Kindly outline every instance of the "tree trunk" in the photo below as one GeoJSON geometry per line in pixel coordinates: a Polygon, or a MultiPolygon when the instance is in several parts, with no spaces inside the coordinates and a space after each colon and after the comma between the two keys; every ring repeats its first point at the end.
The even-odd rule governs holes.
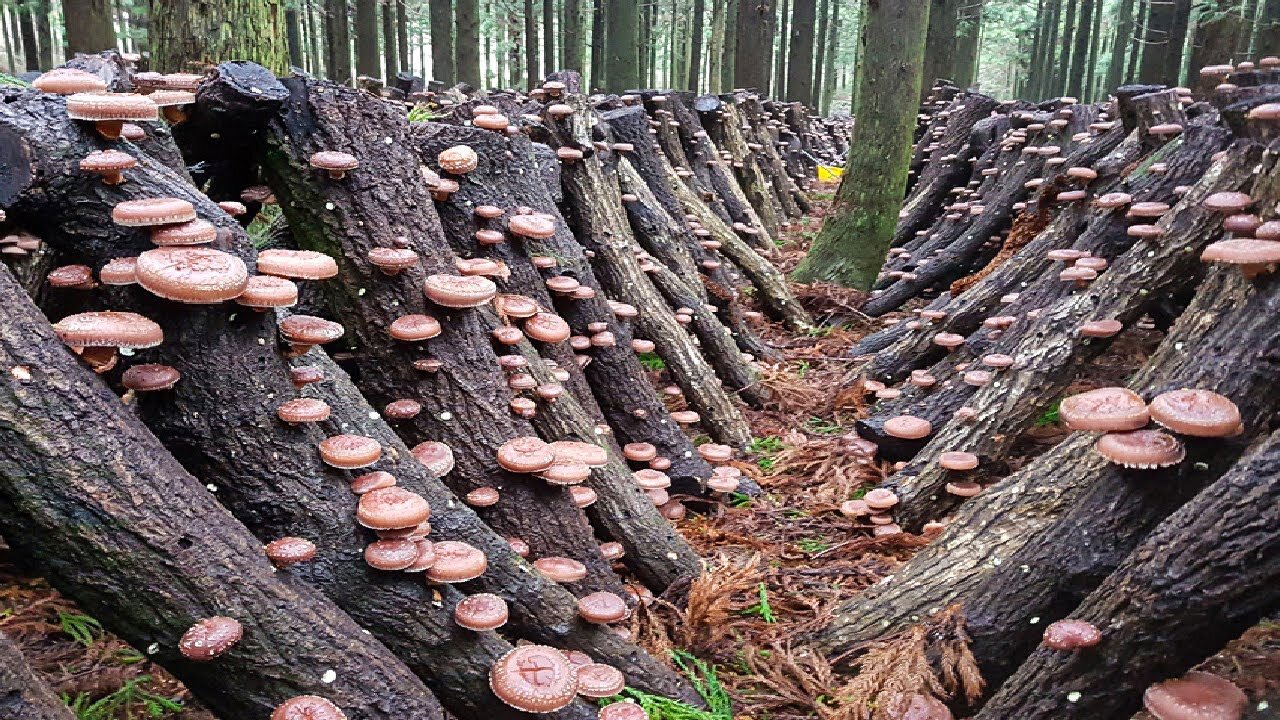
{"type": "Polygon", "coordinates": [[[537,22],[533,0],[524,0],[523,7],[524,60],[526,89],[531,89],[537,87],[541,84],[539,79],[538,36],[537,22]]]}
{"type": "Polygon", "coordinates": [[[773,48],[775,11],[774,0],[737,0],[737,21],[734,25],[734,46],[733,84],[735,88],[751,89],[765,96],[770,95],[771,55],[766,49],[773,48]]]}
{"type": "MultiPolygon", "coordinates": [[[[1263,0],[1258,17],[1255,44],[1255,51],[1260,56],[1276,55],[1280,53],[1280,0],[1263,0]]],[[[1191,68],[1198,71],[1193,58],[1191,68]]]]}
{"type": "Polygon", "coordinates": [[[1198,74],[1199,68],[1207,65],[1227,63],[1234,61],[1235,43],[1241,24],[1241,18],[1233,11],[1235,3],[1231,0],[1218,0],[1214,4],[1201,7],[1191,51],[1190,65],[1198,74]]]}
{"type": "Polygon", "coordinates": [[[876,278],[892,239],[904,191],[920,87],[929,6],[915,7],[923,3],[882,4],[877,0],[867,0],[861,17],[864,52],[859,82],[857,115],[863,119],[854,126],[845,176],[859,181],[841,183],[832,212],[794,276],[799,282],[824,280],[867,290],[876,278]]]}
{"type": "Polygon", "coordinates": [[[977,69],[984,16],[983,0],[977,0],[964,5],[964,14],[959,18],[958,35],[956,43],[953,79],[960,88],[967,88],[973,86],[977,78],[977,69]]]}
{"type": "Polygon", "coordinates": [[[467,84],[475,88],[482,88],[480,64],[480,31],[479,0],[454,0],[455,18],[455,54],[454,71],[457,82],[467,84]]]}
{"type": "MultiPolygon", "coordinates": [[[[555,0],[542,0],[543,65],[542,76],[548,76],[556,71],[556,40],[555,23],[556,19],[555,0]]],[[[564,27],[560,26],[560,32],[561,43],[564,41],[564,27]]]]}
{"type": "Polygon", "coordinates": [[[4,634],[0,634],[0,710],[7,720],[75,720],[72,712],[32,669],[27,665],[18,646],[4,634]]]}
{"type": "MultiPolygon", "coordinates": [[[[794,0],[786,75],[787,81],[785,97],[779,94],[780,99],[804,103],[816,111],[817,106],[814,79],[814,31],[817,20],[816,13],[816,0],[794,0]]],[[[825,17],[820,29],[825,30],[825,17]]]]}
{"type": "Polygon", "coordinates": [[[1066,4],[1066,13],[1061,30],[1060,51],[1050,66],[1050,72],[1048,92],[1052,95],[1057,96],[1064,95],[1068,81],[1071,59],[1072,42],[1076,25],[1076,18],[1080,3],[1085,0],[1063,0],[1066,4]]]}
{"type": "Polygon", "coordinates": [[[14,15],[15,10],[4,3],[0,8],[0,32],[3,36],[5,51],[6,66],[11,74],[19,72],[17,61],[20,51],[20,35],[14,15]]]}
{"type": "Polygon", "coordinates": [[[326,62],[329,79],[340,84],[348,84],[352,80],[350,38],[350,25],[348,15],[348,0],[324,0],[326,36],[327,37],[326,62]]]}
{"type": "Polygon", "coordinates": [[[355,29],[356,75],[377,78],[381,77],[381,66],[379,48],[378,5],[380,0],[354,0],[355,8],[355,29]]]}
{"type": "Polygon", "coordinates": [[[116,49],[117,44],[115,30],[113,25],[112,10],[109,0],[63,0],[62,5],[65,22],[65,32],[66,46],[70,57],[77,53],[85,53],[89,54],[116,49]]]}
{"type": "Polygon", "coordinates": [[[939,79],[954,80],[955,46],[958,32],[957,25],[960,0],[929,0],[928,23],[924,53],[922,83],[919,97],[924,97],[939,79]]]}
{"type": "Polygon", "coordinates": [[[38,55],[39,67],[43,70],[52,69],[54,64],[53,39],[50,16],[51,12],[50,0],[33,0],[31,7],[34,24],[34,28],[38,44],[38,55]]]}
{"type": "MultiPolygon", "coordinates": [[[[1169,53],[1166,59],[1165,78],[1163,82],[1170,85],[1179,85],[1182,81],[1182,75],[1181,70],[1191,14],[1193,9],[1192,0],[1174,0],[1174,18],[1170,33],[1169,53]]],[[[1247,28],[1247,24],[1241,20],[1237,9],[1237,32],[1241,28],[1247,28]]],[[[1231,55],[1234,57],[1234,47],[1231,55]]]]}
{"type": "Polygon", "coordinates": [[[211,710],[229,717],[265,717],[285,698],[303,694],[326,696],[354,719],[441,718],[443,713],[430,693],[383,645],[371,641],[348,616],[290,573],[278,573],[263,554],[261,543],[223,509],[204,485],[188,474],[121,401],[69,352],[6,269],[0,267],[0,293],[8,310],[0,322],[0,359],[6,367],[25,367],[39,376],[38,389],[20,373],[4,373],[0,381],[0,424],[5,430],[0,450],[0,528],[19,556],[113,632],[171,671],[211,710]],[[245,628],[243,640],[214,663],[190,662],[179,654],[177,641],[192,624],[214,615],[236,618],[245,628]],[[341,682],[326,683],[326,674],[334,672],[341,682]]]}
{"type": "Polygon", "coordinates": [[[814,111],[821,115],[825,115],[821,108],[826,96],[827,74],[832,72],[832,68],[828,66],[836,53],[836,46],[829,41],[831,33],[831,0],[821,0],[818,10],[818,27],[815,39],[815,53],[813,69],[813,97],[814,111]]]}
{"type": "Polygon", "coordinates": [[[383,48],[383,75],[385,83],[389,86],[393,85],[402,66],[396,30],[396,8],[397,0],[380,0],[381,8],[381,24],[383,48]]]}
{"type": "MultiPolygon", "coordinates": [[[[842,28],[841,7],[843,3],[839,0],[833,0],[831,16],[827,27],[823,68],[822,103],[818,113],[824,117],[829,116],[836,88],[836,75],[835,71],[836,57],[841,44],[842,28]]],[[[840,153],[831,160],[845,160],[845,153],[840,153]]]]}
{"type": "MultiPolygon", "coordinates": [[[[398,48],[398,70],[413,74],[413,63],[411,46],[409,41],[407,15],[406,0],[389,0],[395,9],[395,35],[398,48]]],[[[389,77],[389,82],[394,79],[389,77]]]]}
{"type": "Polygon", "coordinates": [[[1089,57],[1089,42],[1092,26],[1092,17],[1096,0],[1080,0],[1080,11],[1076,27],[1068,80],[1066,94],[1080,99],[1086,89],[1084,85],[1089,57]]]}
{"type": "Polygon", "coordinates": [[[728,92],[736,87],[736,60],[738,36],[738,16],[740,3],[750,0],[725,0],[721,9],[723,16],[723,29],[722,51],[720,65],[720,92],[728,92]]]}
{"type": "Polygon", "coordinates": [[[28,72],[41,70],[38,43],[36,39],[35,26],[32,17],[33,10],[32,5],[36,0],[15,0],[14,11],[17,16],[20,30],[21,41],[24,57],[24,67],[28,72]]]}
{"type": "Polygon", "coordinates": [[[152,69],[164,72],[190,72],[195,67],[215,64],[227,58],[236,58],[257,62],[277,73],[286,73],[289,63],[283,0],[218,0],[214,2],[199,0],[173,0],[152,5],[150,17],[152,69]],[[252,32],[232,32],[229,28],[252,28],[252,32]]]}
{"type": "Polygon", "coordinates": [[[431,77],[448,87],[454,83],[456,78],[455,53],[453,26],[453,16],[451,0],[429,0],[429,19],[432,68],[431,77]]]}
{"type": "Polygon", "coordinates": [[[290,4],[285,11],[286,38],[289,63],[291,67],[306,68],[303,56],[303,33],[299,10],[290,4]]]}
{"type": "Polygon", "coordinates": [[[774,56],[773,95],[781,100],[789,98],[786,84],[787,70],[787,53],[792,29],[790,23],[791,17],[790,0],[782,0],[779,10],[779,21],[780,25],[777,40],[777,51],[774,56]]]}
{"type": "Polygon", "coordinates": [[[605,21],[605,82],[602,88],[619,93],[640,87],[638,34],[639,14],[638,4],[631,0],[606,0],[605,21]]]}
{"type": "Polygon", "coordinates": [[[602,89],[606,84],[606,43],[607,5],[606,0],[592,0],[591,58],[590,67],[590,87],[594,89],[602,89]]]}
{"type": "Polygon", "coordinates": [[[693,13],[687,81],[684,87],[693,92],[698,92],[702,81],[702,67],[704,59],[703,50],[704,38],[705,0],[693,0],[692,14],[693,13]]]}
{"type": "Polygon", "coordinates": [[[1071,618],[1090,622],[1102,630],[1103,640],[1099,647],[1074,654],[1039,647],[978,713],[975,720],[995,720],[1012,717],[1038,720],[1124,716],[1139,706],[1144,689],[1162,679],[1178,676],[1204,657],[1206,650],[1221,647],[1275,608],[1280,599],[1280,484],[1275,481],[1280,469],[1280,433],[1273,433],[1261,446],[1160,524],[1082,604],[1069,613],[1071,618]],[[1079,700],[1064,703],[1064,691],[1079,690],[1079,700]]]}
{"type": "Polygon", "coordinates": [[[562,56],[562,68],[579,72],[587,70],[584,66],[583,23],[581,0],[563,0],[563,11],[561,44],[562,56]]]}
{"type": "MultiPolygon", "coordinates": [[[[1143,39],[1143,49],[1138,78],[1143,83],[1169,83],[1171,79],[1166,76],[1170,56],[1175,52],[1171,46],[1171,38],[1176,18],[1177,5],[1171,0],[1144,0],[1143,4],[1146,9],[1145,32],[1143,39]]],[[[1231,4],[1231,0],[1219,0],[1223,4],[1231,4]]]]}
{"type": "Polygon", "coordinates": [[[1103,37],[1101,20],[1106,8],[1098,2],[1093,13],[1093,25],[1090,31],[1090,38],[1089,51],[1081,98],[1082,102],[1093,102],[1099,95],[1098,83],[1099,71],[1098,62],[1102,52],[1103,37]]]}

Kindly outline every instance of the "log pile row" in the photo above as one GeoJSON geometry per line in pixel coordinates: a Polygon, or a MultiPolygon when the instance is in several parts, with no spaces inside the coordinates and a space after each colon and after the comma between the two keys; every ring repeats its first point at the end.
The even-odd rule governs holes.
{"type": "Polygon", "coordinates": [[[932,542],[894,574],[837,610],[832,624],[811,638],[820,651],[836,658],[958,606],[988,690],[979,704],[951,703],[977,719],[1128,718],[1145,703],[1157,718],[1186,717],[1169,708],[1194,694],[1219,718],[1241,718],[1245,695],[1221,678],[1195,673],[1168,683],[1280,606],[1280,487],[1275,470],[1279,333],[1272,320],[1280,295],[1275,268],[1280,259],[1280,166],[1273,142],[1280,114],[1280,79],[1274,70],[1243,65],[1207,68],[1202,89],[1122,86],[1106,104],[1082,105],[1067,97],[1038,104],[1006,103],[940,86],[921,111],[913,183],[876,290],[864,309],[872,316],[886,315],[885,327],[856,343],[857,378],[873,404],[849,443],[849,451],[893,467],[883,486],[844,506],[847,515],[876,523],[878,533],[921,532],[932,542]],[[1091,362],[1155,336],[1160,342],[1122,388],[1091,380],[1091,362]],[[1075,432],[1029,462],[1017,441],[1047,416],[1075,432]]]}
{"type": "MultiPolygon", "coordinates": [[[[699,704],[687,681],[633,644],[621,622],[635,604],[700,571],[700,559],[669,524],[686,512],[682,499],[751,489],[726,462],[752,440],[741,408],[768,401],[756,365],[777,356],[754,332],[765,313],[797,329],[811,322],[768,259],[773,237],[809,207],[804,192],[816,164],[835,162],[847,144],[847,124],[805,118],[798,108],[741,92],[719,97],[654,92],[583,98],[576,73],[561,73],[531,94],[451,92],[432,122],[409,121],[412,105],[307,77],[279,79],[252,63],[225,63],[205,76],[145,75],[106,55],[46,74],[33,89],[5,88],[0,114],[0,201],[5,229],[0,344],[0,532],[26,564],[185,683],[213,712],[226,717],[491,720],[535,711],[569,719],[596,716],[593,700],[628,686],[699,704]],[[261,208],[275,204],[280,212],[266,240],[245,229],[261,208]],[[641,357],[664,367],[657,387],[641,357]]],[[[17,697],[32,718],[45,698],[33,683],[17,697]]]]}

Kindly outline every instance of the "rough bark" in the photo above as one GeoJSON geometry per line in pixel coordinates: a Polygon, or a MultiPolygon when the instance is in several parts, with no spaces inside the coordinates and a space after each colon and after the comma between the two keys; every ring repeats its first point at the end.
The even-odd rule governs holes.
{"type": "Polygon", "coordinates": [[[1143,0],[1145,15],[1143,47],[1138,78],[1145,83],[1166,83],[1170,81],[1166,74],[1170,57],[1176,52],[1180,57],[1181,47],[1174,49],[1171,44],[1171,35],[1176,18],[1177,7],[1172,0],[1143,0]]]}
{"type": "Polygon", "coordinates": [[[198,0],[173,0],[152,5],[150,15],[151,50],[150,61],[152,69],[164,72],[192,72],[194,62],[197,69],[212,65],[229,58],[254,61],[277,73],[286,73],[289,64],[283,1],[279,0],[220,0],[211,3],[198,0]]]}
{"type": "Polygon", "coordinates": [[[1106,80],[1105,89],[1119,87],[1125,80],[1125,66],[1127,53],[1137,51],[1130,48],[1133,43],[1134,21],[1134,6],[1135,0],[1122,0],[1117,12],[1116,26],[1106,80]]]}
{"type": "Polygon", "coordinates": [[[737,5],[737,20],[734,24],[734,51],[733,84],[735,88],[750,89],[765,95],[770,93],[771,58],[772,54],[768,49],[773,47],[775,17],[776,13],[774,0],[738,0],[737,5]]]}
{"type": "Polygon", "coordinates": [[[601,87],[616,92],[623,92],[637,88],[642,84],[639,72],[639,50],[637,29],[639,24],[639,4],[631,0],[605,0],[605,65],[606,82],[600,83],[601,87]]]}
{"type": "Polygon", "coordinates": [[[378,0],[354,0],[355,8],[355,30],[356,72],[358,76],[377,78],[382,76],[379,54],[378,0]]]}
{"type": "Polygon", "coordinates": [[[531,89],[538,86],[539,82],[538,37],[537,22],[534,10],[533,0],[524,0],[523,12],[524,30],[523,36],[524,46],[524,56],[525,78],[526,87],[531,89]]]}
{"type": "Polygon", "coordinates": [[[389,86],[394,84],[401,69],[401,60],[396,31],[396,10],[397,0],[380,0],[380,6],[381,26],[383,42],[383,77],[389,86]]]}
{"type": "Polygon", "coordinates": [[[781,230],[781,210],[772,184],[767,179],[756,161],[755,154],[748,148],[742,132],[742,117],[733,102],[722,101],[718,97],[708,95],[696,98],[694,107],[698,110],[702,120],[702,125],[710,133],[712,140],[721,151],[721,156],[717,160],[717,166],[723,167],[726,162],[732,169],[736,185],[745,196],[766,230],[776,238],[781,230]]]}
{"type": "Polygon", "coordinates": [[[456,77],[452,6],[450,0],[428,0],[432,68],[431,77],[447,86],[452,86],[456,77]]]}
{"type": "Polygon", "coordinates": [[[702,76],[705,11],[705,0],[694,0],[692,10],[692,26],[690,40],[689,64],[685,88],[692,92],[699,92],[702,76]]]}
{"type": "MultiPolygon", "coordinates": [[[[1066,94],[1080,98],[1086,89],[1085,82],[1091,24],[1095,7],[1095,0],[1080,0],[1081,6],[1074,39],[1074,44],[1066,89],[1066,94]]],[[[1176,78],[1169,81],[1176,83],[1176,78]]]]}
{"type": "Polygon", "coordinates": [[[300,13],[296,7],[289,5],[285,11],[286,38],[287,44],[288,60],[291,67],[306,68],[303,56],[303,31],[300,13]]]}
{"type": "Polygon", "coordinates": [[[32,670],[26,663],[18,646],[5,635],[0,634],[0,710],[8,720],[73,720],[74,716],[53,691],[32,670]]]}
{"type": "Polygon", "coordinates": [[[791,29],[786,72],[787,81],[785,97],[781,92],[777,93],[780,98],[807,104],[811,107],[816,107],[814,77],[814,38],[817,0],[794,0],[791,22],[791,29]]]}
{"type": "Polygon", "coordinates": [[[1280,434],[1273,434],[1260,447],[1159,525],[1070,616],[1093,623],[1103,631],[1103,641],[1098,647],[1077,654],[1038,648],[975,717],[979,720],[1015,717],[1031,719],[1107,717],[1137,709],[1146,686],[1179,674],[1202,658],[1207,648],[1217,648],[1259,620],[1280,601],[1280,484],[1274,481],[1280,469],[1280,434]],[[1065,700],[1070,691],[1079,691],[1079,699],[1071,703],[1065,700]]]}
{"type": "Polygon", "coordinates": [[[480,31],[479,0],[454,0],[455,32],[454,44],[455,58],[453,67],[457,82],[466,84],[478,89],[483,86],[480,68],[480,31]]]}
{"type": "Polygon", "coordinates": [[[726,92],[735,87],[736,58],[738,37],[738,25],[737,20],[740,4],[747,0],[725,0],[722,11],[724,15],[724,29],[720,67],[720,92],[726,92]]]}
{"type": "Polygon", "coordinates": [[[928,19],[923,62],[923,84],[921,96],[927,94],[927,89],[940,80],[954,81],[955,46],[958,33],[958,16],[960,0],[928,0],[928,19]]]}
{"type": "Polygon", "coordinates": [[[583,23],[581,0],[563,0],[563,12],[561,45],[562,55],[562,68],[582,72],[586,70],[584,66],[583,23]]]}
{"type": "Polygon", "coordinates": [[[112,21],[111,3],[107,0],[62,0],[62,7],[65,26],[65,42],[68,53],[93,53],[116,49],[116,36],[112,21]]]}
{"type": "Polygon", "coordinates": [[[326,48],[326,68],[329,79],[336,83],[345,84],[351,82],[350,24],[348,18],[348,0],[324,0],[326,48]]]}
{"type": "Polygon", "coordinates": [[[862,18],[864,51],[856,111],[861,120],[855,126],[844,177],[852,179],[841,183],[833,208],[803,263],[796,269],[795,278],[800,281],[826,280],[866,290],[871,286],[890,244],[906,182],[906,168],[921,82],[921,72],[928,7],[922,3],[867,3],[862,18]]]}
{"type": "Polygon", "coordinates": [[[308,693],[327,697],[353,718],[443,717],[438,705],[427,689],[381,644],[366,637],[349,617],[292,574],[275,572],[255,538],[214,500],[214,495],[183,469],[125,405],[59,342],[48,323],[4,269],[0,268],[0,288],[7,310],[0,322],[0,360],[8,369],[25,368],[25,372],[5,372],[0,380],[0,428],[5,438],[0,454],[0,528],[21,559],[113,632],[171,671],[208,707],[229,717],[263,717],[287,697],[308,693]],[[235,648],[209,664],[187,661],[178,653],[177,640],[195,622],[214,615],[233,617],[242,623],[245,635],[235,648]],[[336,682],[325,682],[327,672],[336,672],[336,682]]]}
{"type": "MultiPolygon", "coordinates": [[[[557,35],[555,25],[556,16],[555,9],[555,0],[542,0],[541,6],[542,16],[543,60],[543,76],[549,75],[556,70],[556,55],[555,48],[557,35]]],[[[563,39],[563,26],[560,35],[563,39]]]]}

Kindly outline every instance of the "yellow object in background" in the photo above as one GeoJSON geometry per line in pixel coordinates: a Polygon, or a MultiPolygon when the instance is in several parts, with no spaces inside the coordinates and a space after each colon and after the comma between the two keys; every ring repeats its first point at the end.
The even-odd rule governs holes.
{"type": "Polygon", "coordinates": [[[839,166],[818,165],[817,170],[817,177],[819,181],[828,182],[833,182],[839,180],[843,174],[844,168],[839,166]]]}

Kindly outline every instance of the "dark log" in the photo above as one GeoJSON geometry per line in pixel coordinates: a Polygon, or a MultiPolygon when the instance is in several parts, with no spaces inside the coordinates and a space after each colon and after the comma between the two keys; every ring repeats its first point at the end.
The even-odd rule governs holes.
{"type": "MultiPolygon", "coordinates": [[[[426,124],[413,129],[412,135],[423,159],[434,166],[441,151],[462,144],[476,151],[480,161],[455,195],[437,205],[444,233],[460,256],[490,257],[504,262],[511,277],[497,279],[501,290],[533,297],[545,308],[557,307],[530,255],[549,255],[558,259],[556,272],[567,273],[586,268],[586,275],[570,275],[582,283],[594,282],[577,242],[524,238],[509,232],[505,243],[483,247],[474,239],[477,228],[502,226],[492,221],[478,220],[472,208],[487,204],[510,210],[522,205],[554,214],[558,212],[545,191],[534,206],[527,203],[530,197],[517,198],[511,185],[525,182],[526,164],[536,162],[529,141],[472,127],[426,124]]],[[[621,542],[628,551],[623,561],[659,593],[679,578],[698,573],[698,558],[636,485],[616,444],[602,431],[599,407],[574,353],[566,343],[547,344],[524,341],[510,348],[540,362],[530,362],[526,369],[541,382],[556,382],[536,353],[540,351],[578,379],[588,402],[579,404],[575,397],[564,397],[552,403],[543,403],[531,423],[546,440],[573,439],[606,445],[613,459],[606,467],[596,469],[588,483],[601,499],[587,508],[587,515],[607,539],[621,542]]],[[[616,420],[638,430],[640,437],[664,436],[664,448],[678,455],[680,473],[696,471],[698,475],[684,475],[683,490],[697,492],[710,469],[696,460],[691,442],[663,420],[666,415],[630,346],[630,336],[620,319],[613,317],[601,292],[595,298],[561,298],[559,306],[573,309],[576,328],[584,337],[593,334],[585,327],[593,322],[605,322],[618,338],[616,347],[591,349],[583,355],[592,359],[587,367],[601,363],[594,385],[611,423],[616,420]],[[624,407],[608,396],[615,393],[640,404],[624,407]],[[618,386],[641,384],[616,393],[618,386]],[[637,417],[635,410],[642,408],[644,417],[637,417]]]]}
{"type": "Polygon", "coordinates": [[[779,235],[784,217],[772,184],[758,163],[755,154],[748,147],[742,131],[742,118],[732,100],[725,101],[715,96],[700,96],[696,105],[704,127],[721,153],[713,167],[731,167],[739,187],[769,233],[775,237],[779,235]]]}
{"type": "Polygon", "coordinates": [[[47,685],[27,664],[18,646],[4,634],[0,632],[0,713],[8,720],[74,720],[74,716],[70,710],[47,685]]]}
{"type": "Polygon", "coordinates": [[[566,118],[546,120],[560,146],[580,149],[585,153],[582,160],[562,166],[562,183],[566,194],[567,217],[580,242],[593,253],[592,266],[604,289],[613,297],[636,307],[640,311],[635,323],[642,336],[652,341],[682,390],[692,409],[701,415],[701,424],[716,441],[742,448],[750,442],[751,434],[740,412],[688,336],[675,320],[668,306],[640,268],[634,253],[636,248],[616,183],[607,180],[591,146],[589,113],[580,97],[570,97],[576,113],[566,118]]]}
{"type": "MultiPolygon", "coordinates": [[[[276,572],[263,553],[261,543],[221,507],[201,482],[189,475],[119,399],[67,350],[6,269],[0,268],[0,293],[7,309],[0,321],[0,362],[7,368],[0,379],[0,526],[19,558],[116,634],[173,673],[208,707],[228,717],[266,717],[279,702],[296,695],[313,694],[329,698],[353,718],[443,717],[434,697],[384,646],[369,637],[344,613],[292,574],[276,572]],[[242,641],[214,662],[187,661],[178,651],[178,640],[193,623],[215,615],[233,617],[245,627],[242,641]]],[[[5,115],[29,104],[61,103],[61,98],[27,96],[20,105],[5,104],[5,115]]]]}
{"type": "Polygon", "coordinates": [[[1070,613],[1071,618],[1091,622],[1103,632],[1100,645],[1077,653],[1038,648],[986,704],[975,720],[994,720],[1013,717],[1035,720],[1112,717],[1139,708],[1144,688],[1165,678],[1177,676],[1204,657],[1205,652],[1232,639],[1280,603],[1280,481],[1280,433],[1274,433],[1253,452],[1160,524],[1084,602],[1070,613]]]}
{"type": "MultiPolygon", "coordinates": [[[[789,173],[786,161],[779,152],[781,122],[770,114],[757,95],[737,94],[735,98],[738,111],[743,120],[742,131],[749,148],[756,153],[759,166],[772,184],[774,192],[788,218],[799,218],[812,211],[812,206],[796,179],[789,173]],[[759,145],[759,149],[754,149],[751,144],[759,145]]],[[[800,173],[800,178],[806,182],[817,173],[800,173]]]]}

